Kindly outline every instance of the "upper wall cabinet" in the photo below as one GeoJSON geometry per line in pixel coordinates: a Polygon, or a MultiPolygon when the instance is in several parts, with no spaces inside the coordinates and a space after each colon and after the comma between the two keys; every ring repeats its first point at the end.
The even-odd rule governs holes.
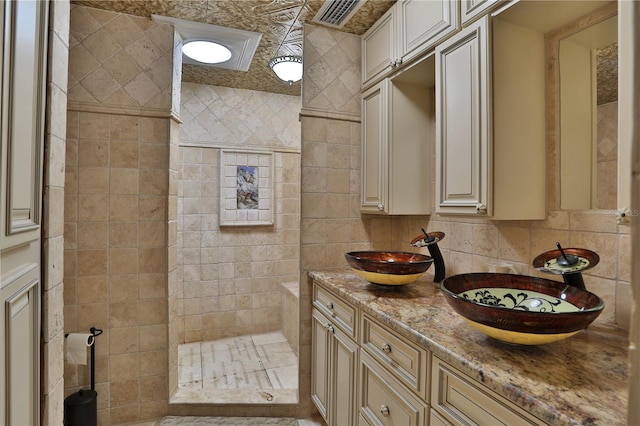
{"type": "Polygon", "coordinates": [[[459,2],[454,0],[400,0],[364,34],[362,40],[362,61],[363,65],[362,76],[363,86],[368,86],[402,66],[408,64],[413,60],[459,29],[459,2]]]}
{"type": "Polygon", "coordinates": [[[439,202],[436,211],[443,213],[450,212],[490,214],[489,208],[490,150],[489,140],[491,136],[489,125],[490,107],[489,79],[490,71],[490,55],[488,17],[479,22],[464,30],[448,42],[437,47],[436,56],[438,81],[436,110],[437,122],[436,140],[437,170],[437,198],[439,202]]]}
{"type": "Polygon", "coordinates": [[[507,0],[461,0],[461,20],[463,27],[470,23],[477,18],[487,13],[492,9],[499,5],[501,3],[503,3],[507,0]]]}
{"type": "Polygon", "coordinates": [[[484,16],[436,48],[436,212],[444,214],[467,214],[487,216],[493,219],[519,219],[523,220],[544,219],[546,211],[545,148],[545,97],[544,36],[542,32],[509,21],[499,15],[495,17],[484,16]]]}
{"type": "Polygon", "coordinates": [[[395,5],[398,22],[397,26],[399,39],[399,63],[405,63],[434,46],[439,42],[459,29],[459,2],[448,0],[402,0],[395,5]]]}
{"type": "Polygon", "coordinates": [[[433,108],[434,88],[434,57],[430,57],[407,68],[392,78],[386,78],[362,93],[362,121],[361,212],[366,213],[403,215],[431,213],[431,188],[432,184],[431,167],[433,130],[435,125],[433,108]]]}
{"type": "Polygon", "coordinates": [[[392,7],[362,36],[362,79],[363,85],[374,80],[377,77],[384,75],[397,66],[395,59],[397,55],[397,44],[395,24],[395,8],[392,7]]]}

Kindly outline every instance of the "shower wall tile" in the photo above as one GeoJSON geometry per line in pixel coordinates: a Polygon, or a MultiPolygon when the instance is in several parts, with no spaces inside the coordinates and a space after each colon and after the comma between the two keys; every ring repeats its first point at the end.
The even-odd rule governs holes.
{"type": "MultiPolygon", "coordinates": [[[[187,83],[182,83],[181,116],[183,123],[180,134],[181,143],[243,148],[250,146],[263,149],[284,148],[300,151],[300,125],[298,119],[300,105],[298,97],[256,91],[187,83]]],[[[206,161],[201,156],[213,156],[213,154],[191,153],[184,160],[186,164],[201,164],[206,161]]],[[[186,175],[182,179],[189,179],[186,175]]]]}
{"type": "Polygon", "coordinates": [[[183,121],[180,131],[182,145],[179,150],[180,166],[177,185],[178,191],[178,267],[182,272],[182,293],[179,297],[180,316],[184,327],[179,333],[179,342],[193,342],[281,329],[280,298],[269,297],[272,292],[279,294],[280,283],[298,279],[299,237],[300,145],[299,98],[275,94],[183,83],[181,116],[183,121]],[[221,147],[274,150],[275,223],[273,227],[219,227],[219,151],[221,147]],[[230,115],[230,111],[243,119],[239,121],[230,115]]]}

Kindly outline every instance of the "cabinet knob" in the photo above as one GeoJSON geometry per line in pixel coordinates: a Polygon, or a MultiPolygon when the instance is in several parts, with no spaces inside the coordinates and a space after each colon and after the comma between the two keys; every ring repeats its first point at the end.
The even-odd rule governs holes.
{"type": "Polygon", "coordinates": [[[385,204],[379,203],[377,207],[379,211],[384,211],[384,205],[385,204]]]}
{"type": "Polygon", "coordinates": [[[334,327],[329,323],[328,322],[325,326],[325,328],[326,328],[328,332],[333,333],[334,331],[334,327]]]}
{"type": "Polygon", "coordinates": [[[403,62],[402,58],[400,58],[396,60],[396,64],[398,65],[401,65],[403,62]]]}
{"type": "Polygon", "coordinates": [[[485,204],[480,203],[476,205],[476,212],[479,214],[483,214],[487,212],[487,208],[485,204]]]}
{"type": "Polygon", "coordinates": [[[391,345],[387,343],[383,345],[381,349],[383,352],[387,354],[391,352],[392,350],[391,345]]]}
{"type": "Polygon", "coordinates": [[[384,416],[389,416],[390,412],[388,407],[386,405],[382,405],[380,409],[381,414],[384,416]]]}
{"type": "Polygon", "coordinates": [[[326,305],[327,308],[331,310],[334,309],[334,306],[332,302],[328,302],[326,305]]]}
{"type": "Polygon", "coordinates": [[[397,62],[395,61],[390,61],[390,66],[393,68],[395,68],[397,64],[397,62]]]}

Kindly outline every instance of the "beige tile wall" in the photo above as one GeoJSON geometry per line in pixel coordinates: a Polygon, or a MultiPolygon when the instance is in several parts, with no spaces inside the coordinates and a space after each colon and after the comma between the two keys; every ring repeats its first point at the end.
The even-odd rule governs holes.
{"type": "Polygon", "coordinates": [[[181,143],[207,146],[232,148],[236,147],[286,150],[300,153],[300,125],[298,117],[300,109],[300,97],[248,90],[188,83],[182,83],[180,116],[183,123],[181,127],[181,143]]]}
{"type": "Polygon", "coordinates": [[[169,111],[172,107],[173,59],[173,32],[170,26],[157,24],[146,18],[77,6],[72,6],[71,11],[72,28],[70,42],[69,97],[73,102],[106,105],[116,105],[123,108],[169,111]]]}
{"type": "Polygon", "coordinates": [[[387,218],[370,218],[361,216],[359,212],[360,132],[360,37],[310,25],[305,25],[305,35],[302,119],[302,162],[300,296],[299,394],[300,402],[298,409],[303,416],[317,412],[310,398],[311,344],[311,281],[306,274],[309,270],[346,266],[343,254],[351,248],[371,247],[373,241],[381,247],[391,245],[391,234],[377,231],[390,226],[391,221],[387,218]]]}
{"type": "Polygon", "coordinates": [[[210,148],[182,147],[182,178],[179,183],[179,218],[178,222],[179,264],[183,271],[183,292],[178,302],[178,311],[183,314],[184,334],[179,337],[184,342],[205,341],[232,336],[262,333],[281,329],[281,283],[298,279],[299,209],[299,153],[275,153],[274,187],[275,193],[275,222],[274,226],[236,227],[219,227],[218,222],[219,194],[219,150],[210,148]]]}
{"type": "Polygon", "coordinates": [[[225,337],[281,330],[281,282],[298,281],[299,244],[300,126],[298,119],[300,98],[247,90],[183,83],[181,109],[182,123],[180,156],[181,172],[178,187],[179,198],[178,207],[178,263],[182,273],[182,287],[178,302],[178,314],[183,327],[179,333],[179,342],[205,341],[225,337]],[[274,152],[274,172],[275,222],[273,226],[219,227],[219,149],[224,147],[268,150],[274,152]]]}
{"type": "MultiPolygon", "coordinates": [[[[158,406],[166,402],[168,394],[166,387],[167,337],[167,261],[166,251],[168,124],[166,119],[71,111],[68,112],[66,184],[65,188],[65,329],[69,332],[87,332],[92,325],[102,329],[105,333],[96,340],[96,388],[99,394],[98,407],[101,422],[116,424],[157,416],[158,406]],[[158,391],[149,394],[150,385],[158,391]]],[[[65,364],[65,388],[67,395],[88,384],[88,367],[65,364]]]]}
{"type": "MultiPolygon", "coordinates": [[[[64,236],[65,259],[64,272],[64,319],[66,332],[87,332],[92,325],[102,329],[105,333],[96,339],[96,389],[98,393],[98,424],[119,424],[162,417],[167,412],[168,390],[168,279],[176,265],[175,238],[170,242],[168,229],[176,230],[177,210],[176,171],[170,174],[169,163],[170,155],[177,155],[177,149],[171,149],[171,133],[175,129],[172,118],[173,30],[169,25],[158,25],[146,19],[77,6],[71,8],[71,49],[69,53],[69,93],[67,118],[64,236]]],[[[89,367],[65,364],[65,395],[89,385],[89,367]]]]}
{"type": "Polygon", "coordinates": [[[45,140],[43,218],[43,272],[42,327],[43,345],[42,349],[43,365],[41,374],[42,382],[42,390],[41,425],[61,425],[63,420],[64,380],[64,327],[63,308],[64,219],[63,214],[65,174],[65,148],[68,64],[69,22],[70,5],[68,1],[51,2],[50,12],[49,47],[49,58],[47,82],[46,135],[45,140]]]}
{"type": "Polygon", "coordinates": [[[178,219],[178,181],[180,168],[179,151],[179,122],[171,121],[169,153],[169,201],[167,235],[168,273],[167,295],[168,299],[168,339],[169,349],[168,353],[169,383],[169,395],[174,392],[178,385],[178,355],[179,335],[182,323],[178,308],[178,300],[183,288],[181,271],[178,267],[178,219]]]}
{"type": "Polygon", "coordinates": [[[606,308],[596,321],[601,325],[629,329],[631,310],[630,272],[631,262],[629,227],[617,225],[615,214],[607,211],[574,212],[560,211],[550,211],[545,221],[512,221],[504,222],[470,218],[440,217],[436,215],[420,217],[404,217],[394,218],[391,225],[394,250],[414,250],[409,243],[413,237],[421,233],[420,228],[424,227],[428,231],[442,231],[447,235],[439,245],[444,258],[448,276],[461,273],[489,271],[495,264],[506,263],[514,267],[517,273],[559,280],[559,277],[536,271],[530,264],[537,255],[554,249],[557,241],[565,247],[580,247],[592,250],[600,255],[600,263],[583,274],[586,287],[604,300],[606,308]]]}
{"type": "Polygon", "coordinates": [[[618,151],[617,147],[618,133],[618,101],[602,104],[597,106],[597,151],[596,206],[601,209],[616,208],[617,204],[617,163],[618,151]]]}

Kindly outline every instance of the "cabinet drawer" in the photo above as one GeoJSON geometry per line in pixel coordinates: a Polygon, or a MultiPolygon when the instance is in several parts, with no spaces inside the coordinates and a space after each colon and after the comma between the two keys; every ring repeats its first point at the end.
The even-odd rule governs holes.
{"type": "Polygon", "coordinates": [[[379,364],[365,352],[361,352],[359,399],[359,409],[360,415],[368,424],[377,425],[395,425],[420,426],[426,423],[426,414],[427,406],[408,390],[379,364]]]}
{"type": "Polygon", "coordinates": [[[400,337],[390,330],[367,315],[363,313],[361,322],[362,326],[362,347],[375,359],[385,366],[408,387],[427,401],[428,379],[428,351],[400,337]]]}
{"type": "Polygon", "coordinates": [[[452,425],[434,409],[432,408],[428,411],[430,411],[430,417],[429,426],[450,426],[452,425]]]}
{"type": "Polygon", "coordinates": [[[445,419],[455,425],[543,425],[544,423],[529,414],[514,404],[466,376],[462,373],[437,358],[433,356],[432,375],[431,406],[445,419]]]}
{"type": "Polygon", "coordinates": [[[356,333],[357,309],[352,305],[315,283],[313,289],[313,304],[318,310],[324,314],[336,325],[344,332],[355,339],[356,333]]]}

